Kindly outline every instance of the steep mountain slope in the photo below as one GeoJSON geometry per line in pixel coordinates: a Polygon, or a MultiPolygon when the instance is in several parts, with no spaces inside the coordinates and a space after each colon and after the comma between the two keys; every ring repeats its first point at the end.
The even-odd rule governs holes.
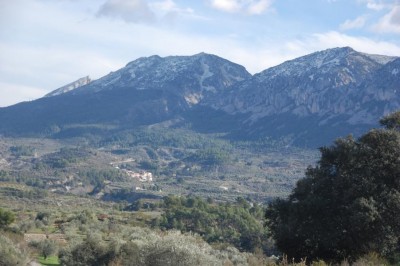
{"type": "Polygon", "coordinates": [[[78,134],[88,130],[89,125],[95,126],[97,131],[105,126],[116,128],[126,128],[156,123],[177,117],[187,109],[201,101],[239,81],[246,79],[251,76],[243,67],[216,56],[202,53],[192,56],[174,56],[163,58],[156,56],[138,59],[128,64],[123,68],[104,77],[72,90],[57,90],[51,93],[46,97],[32,102],[22,103],[6,108],[0,108],[0,134],[26,135],[28,133],[52,134],[60,131],[74,131],[78,134]]]}
{"type": "Polygon", "coordinates": [[[331,140],[336,137],[345,135],[352,132],[357,134],[376,125],[381,116],[400,107],[400,76],[397,72],[399,58],[364,54],[355,51],[349,47],[326,50],[289,61],[255,75],[250,79],[233,86],[229,91],[207,103],[217,110],[222,110],[231,115],[240,115],[245,117],[242,122],[242,127],[238,133],[247,137],[259,137],[265,135],[271,135],[276,137],[291,135],[297,144],[306,145],[319,145],[331,140]]]}

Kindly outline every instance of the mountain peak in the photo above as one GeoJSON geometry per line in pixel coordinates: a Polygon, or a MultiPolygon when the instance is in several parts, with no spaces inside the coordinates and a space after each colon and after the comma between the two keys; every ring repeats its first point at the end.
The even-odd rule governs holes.
{"type": "Polygon", "coordinates": [[[128,68],[133,66],[147,64],[152,64],[160,62],[163,58],[158,55],[151,55],[153,56],[145,57],[141,57],[135,60],[128,63],[125,67],[129,67],[128,68]]]}
{"type": "Polygon", "coordinates": [[[337,47],[324,50],[324,51],[329,52],[333,52],[347,54],[356,52],[358,52],[351,47],[347,46],[343,47],[337,47]]]}
{"type": "Polygon", "coordinates": [[[358,72],[363,75],[364,74],[380,67],[385,63],[390,62],[390,57],[369,55],[358,52],[350,47],[339,47],[316,52],[291,60],[285,62],[277,66],[268,69],[256,75],[261,79],[265,76],[278,76],[282,75],[286,76],[299,75],[300,73],[310,75],[317,72],[324,73],[339,71],[346,72],[350,72],[354,70],[353,67],[358,68],[358,72]]]}
{"type": "Polygon", "coordinates": [[[262,131],[266,128],[280,128],[282,136],[291,131],[300,132],[306,136],[319,138],[319,136],[310,134],[314,130],[310,125],[316,128],[326,128],[325,134],[329,135],[332,127],[337,135],[347,132],[342,129],[352,127],[360,127],[355,131],[346,131],[356,133],[360,128],[375,125],[381,116],[400,108],[399,93],[399,69],[396,58],[392,57],[360,53],[349,47],[342,47],[317,52],[286,62],[255,75],[253,79],[239,83],[231,89],[232,93],[220,99],[213,106],[232,114],[239,114],[248,116],[246,121],[253,128],[253,132],[262,131]],[[292,122],[288,123],[282,121],[292,119],[292,122]],[[298,121],[308,121],[303,124],[298,121]]]}
{"type": "Polygon", "coordinates": [[[161,57],[157,55],[139,58],[129,63],[124,67],[101,78],[93,82],[88,86],[79,90],[75,90],[73,94],[88,93],[93,93],[102,91],[121,90],[157,90],[164,91],[183,97],[189,106],[199,103],[203,99],[224,89],[237,82],[251,77],[244,67],[217,56],[204,53],[200,53],[192,56],[173,56],[161,57]]]}

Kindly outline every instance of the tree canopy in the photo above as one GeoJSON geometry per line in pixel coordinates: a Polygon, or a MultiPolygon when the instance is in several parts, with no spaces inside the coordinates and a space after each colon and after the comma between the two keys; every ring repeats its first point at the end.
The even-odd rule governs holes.
{"type": "Polygon", "coordinates": [[[400,254],[400,119],[400,111],[388,116],[380,121],[385,128],[372,130],[356,140],[351,137],[336,140],[334,144],[320,149],[321,159],[315,167],[309,167],[306,173],[306,177],[298,182],[288,199],[279,199],[271,203],[266,212],[267,223],[279,249],[290,257],[314,259],[319,258],[334,261],[345,259],[353,260],[369,252],[375,252],[389,259],[400,254]]]}
{"type": "Polygon", "coordinates": [[[10,211],[4,210],[0,208],[0,229],[3,228],[7,227],[10,224],[15,220],[15,214],[10,211]]]}

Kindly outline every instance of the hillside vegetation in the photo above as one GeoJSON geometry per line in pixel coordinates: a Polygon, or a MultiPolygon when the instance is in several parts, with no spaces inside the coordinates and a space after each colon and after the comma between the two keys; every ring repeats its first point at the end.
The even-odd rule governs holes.
{"type": "Polygon", "coordinates": [[[180,129],[170,132],[160,128],[144,128],[136,132],[129,132],[109,138],[81,138],[60,140],[40,139],[1,139],[0,146],[1,158],[0,185],[1,265],[24,265],[32,260],[64,265],[320,265],[340,263],[387,265],[399,263],[400,239],[399,217],[400,209],[400,131],[400,113],[395,113],[380,120],[385,128],[372,130],[357,139],[350,137],[337,140],[332,146],[320,148],[321,156],[318,162],[315,152],[286,146],[284,141],[230,142],[220,136],[195,133],[180,129]]]}

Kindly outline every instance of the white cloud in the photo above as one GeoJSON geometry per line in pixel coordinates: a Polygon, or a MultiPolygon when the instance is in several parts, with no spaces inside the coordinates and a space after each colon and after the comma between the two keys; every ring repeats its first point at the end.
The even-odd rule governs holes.
{"type": "Polygon", "coordinates": [[[139,0],[108,0],[102,5],[101,5],[96,14],[99,17],[117,18],[129,23],[144,24],[151,24],[157,26],[163,25],[166,23],[171,24],[178,18],[182,16],[196,18],[193,8],[181,8],[172,0],[153,1],[139,0]]]}
{"type": "Polygon", "coordinates": [[[357,29],[360,28],[364,27],[364,26],[366,22],[366,17],[364,16],[360,16],[353,20],[347,20],[343,23],[340,25],[340,29],[343,30],[357,29]]]}
{"type": "Polygon", "coordinates": [[[16,45],[12,43],[1,43],[0,49],[8,54],[1,54],[1,60],[6,63],[0,65],[0,84],[3,84],[0,93],[3,102],[11,102],[16,98],[21,96],[23,92],[27,92],[29,88],[33,88],[32,93],[27,93],[27,97],[22,97],[22,100],[29,100],[34,99],[77,79],[84,76],[89,75],[93,78],[98,78],[106,74],[123,66],[126,62],[122,64],[95,51],[90,51],[86,49],[78,50],[61,47],[58,48],[38,47],[33,48],[16,45]]]}
{"type": "Polygon", "coordinates": [[[164,1],[163,1],[151,3],[148,5],[155,7],[157,9],[162,10],[166,12],[169,12],[177,10],[178,8],[175,2],[171,0],[166,0],[164,1]]]}
{"type": "Polygon", "coordinates": [[[233,13],[243,13],[251,15],[258,15],[263,13],[271,7],[273,0],[209,0],[210,3],[213,8],[226,12],[233,13]]]}
{"type": "Polygon", "coordinates": [[[241,8],[239,1],[225,0],[212,0],[211,2],[211,6],[216,9],[227,12],[232,12],[230,13],[238,12],[241,8]]]}
{"type": "Polygon", "coordinates": [[[171,24],[175,22],[178,18],[182,18],[183,17],[193,19],[199,19],[200,17],[196,15],[193,9],[191,8],[182,8],[176,4],[173,0],[164,0],[162,1],[153,2],[149,3],[149,5],[150,9],[155,13],[161,25],[163,25],[166,23],[171,24]]]}
{"type": "Polygon", "coordinates": [[[364,4],[365,4],[368,9],[376,11],[380,11],[384,9],[388,8],[393,5],[393,0],[386,0],[388,1],[382,0],[358,0],[359,3],[364,4]]]}
{"type": "Polygon", "coordinates": [[[47,93],[45,90],[31,86],[17,85],[19,84],[0,82],[0,95],[3,95],[0,99],[0,107],[9,106],[18,102],[25,101],[30,101],[38,98],[43,96],[47,93]]]}
{"type": "Polygon", "coordinates": [[[398,56],[400,53],[400,46],[393,43],[388,42],[384,41],[379,41],[364,37],[356,37],[340,33],[335,31],[330,32],[314,34],[306,39],[289,42],[285,45],[296,47],[298,52],[301,52],[305,54],[310,53],[314,51],[322,50],[335,47],[342,47],[349,46],[356,50],[356,51],[373,54],[379,54],[393,56],[398,56]]]}
{"type": "Polygon", "coordinates": [[[262,0],[254,2],[253,2],[249,5],[248,9],[248,13],[251,14],[261,14],[271,6],[272,2],[269,0],[262,0]]]}
{"type": "Polygon", "coordinates": [[[121,19],[127,22],[142,23],[140,22],[149,23],[154,22],[155,18],[155,14],[153,12],[149,7],[148,3],[144,0],[107,0],[99,9],[97,13],[98,16],[102,16],[121,19]]]}
{"type": "Polygon", "coordinates": [[[373,26],[373,29],[378,32],[385,33],[400,33],[400,5],[395,5],[391,10],[391,11],[381,18],[381,19],[377,24],[373,26]]]}

